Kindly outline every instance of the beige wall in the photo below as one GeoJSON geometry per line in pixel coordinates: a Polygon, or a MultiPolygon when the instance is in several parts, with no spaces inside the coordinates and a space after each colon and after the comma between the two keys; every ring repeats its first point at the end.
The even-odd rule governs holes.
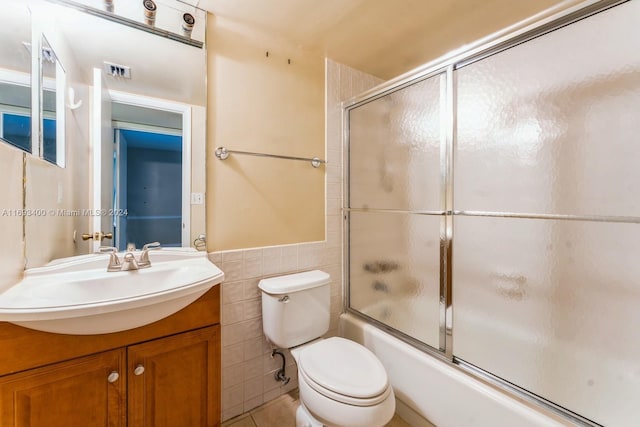
{"type": "Polygon", "coordinates": [[[324,136],[324,68],[322,55],[303,51],[279,40],[220,17],[209,15],[207,42],[208,49],[207,220],[208,250],[222,250],[325,240],[324,210],[324,189],[325,166],[315,169],[305,162],[237,155],[233,155],[223,162],[213,156],[217,145],[231,149],[303,157],[325,157],[324,136]]]}

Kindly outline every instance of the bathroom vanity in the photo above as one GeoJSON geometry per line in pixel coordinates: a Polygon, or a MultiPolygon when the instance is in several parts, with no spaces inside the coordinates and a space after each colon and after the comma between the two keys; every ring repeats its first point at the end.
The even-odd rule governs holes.
{"type": "Polygon", "coordinates": [[[120,332],[96,335],[68,335],[42,332],[0,321],[0,425],[45,427],[93,426],[218,426],[220,422],[220,286],[214,286],[196,301],[168,317],[148,325],[120,332]]]}

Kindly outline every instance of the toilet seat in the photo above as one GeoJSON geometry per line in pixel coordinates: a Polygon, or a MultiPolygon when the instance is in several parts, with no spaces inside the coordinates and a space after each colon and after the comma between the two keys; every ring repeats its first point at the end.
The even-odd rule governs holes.
{"type": "Polygon", "coordinates": [[[332,337],[307,346],[301,350],[298,359],[298,365],[299,373],[309,387],[318,393],[333,400],[353,406],[371,406],[379,404],[389,397],[391,390],[386,372],[383,366],[374,354],[363,346],[350,340],[338,337],[332,337]]]}

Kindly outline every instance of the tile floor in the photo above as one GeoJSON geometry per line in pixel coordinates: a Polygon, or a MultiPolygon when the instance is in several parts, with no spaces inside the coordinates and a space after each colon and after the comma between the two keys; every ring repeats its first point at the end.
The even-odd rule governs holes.
{"type": "MultiPolygon", "coordinates": [[[[253,410],[248,413],[231,419],[223,423],[221,427],[295,427],[295,414],[298,403],[298,391],[294,390],[275,399],[253,410]]],[[[384,427],[412,427],[397,415],[393,416],[395,417],[384,427]]]]}

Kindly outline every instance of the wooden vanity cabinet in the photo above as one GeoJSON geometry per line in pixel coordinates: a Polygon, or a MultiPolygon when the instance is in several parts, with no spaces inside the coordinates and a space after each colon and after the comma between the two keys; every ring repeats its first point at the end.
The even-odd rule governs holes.
{"type": "Polygon", "coordinates": [[[219,348],[219,327],[210,327],[133,346],[128,348],[128,418],[130,426],[150,427],[161,426],[182,426],[205,427],[218,425],[220,412],[218,382],[220,377],[218,360],[219,348]]]}
{"type": "Polygon", "coordinates": [[[29,427],[33,426],[62,427],[76,426],[91,427],[106,426],[113,427],[126,425],[125,401],[126,397],[126,377],[119,373],[124,373],[126,356],[124,348],[32,370],[0,378],[0,414],[2,421],[0,425],[10,427],[29,427]]]}
{"type": "Polygon", "coordinates": [[[90,336],[77,336],[43,333],[0,322],[0,426],[5,427],[123,427],[127,426],[212,427],[220,425],[220,355],[219,288],[216,286],[197,301],[174,315],[153,324],[118,333],[90,336]]]}

